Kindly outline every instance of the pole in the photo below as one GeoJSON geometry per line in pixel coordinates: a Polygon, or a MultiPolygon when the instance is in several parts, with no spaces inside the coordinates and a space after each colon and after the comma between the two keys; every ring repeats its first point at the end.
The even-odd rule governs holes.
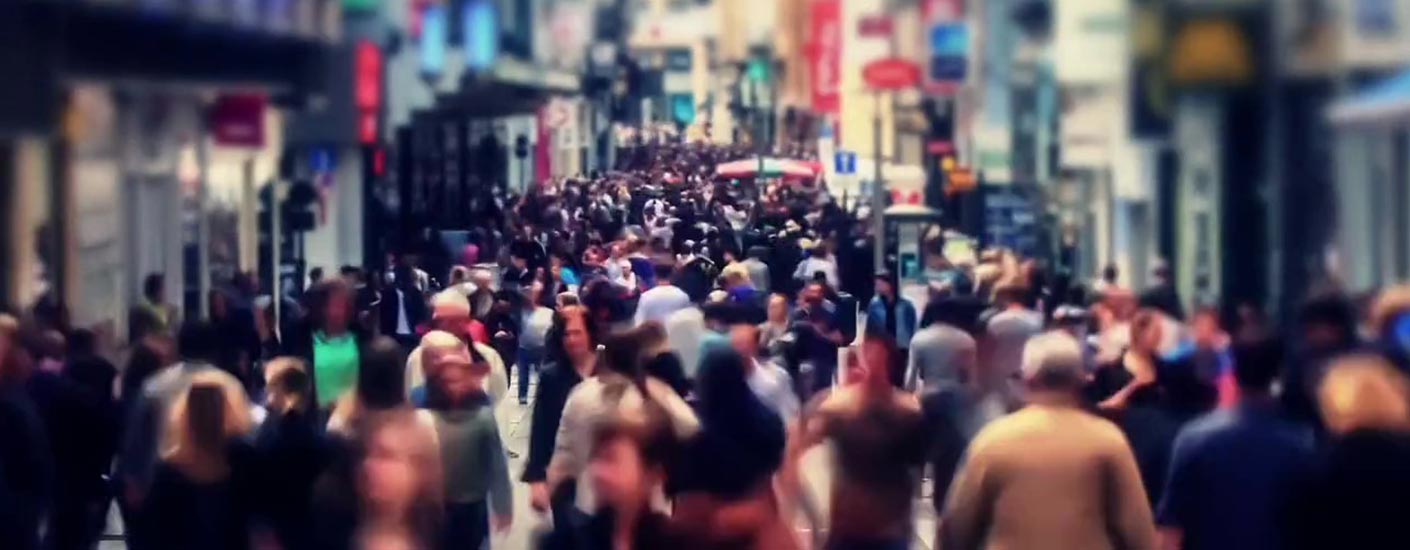
{"type": "Polygon", "coordinates": [[[282,310],[282,279],[281,275],[282,221],[282,196],[280,180],[276,177],[269,183],[270,187],[270,262],[271,266],[270,279],[273,317],[274,321],[272,329],[277,335],[281,326],[282,310]]]}
{"type": "Polygon", "coordinates": [[[198,184],[196,202],[198,274],[198,309],[201,318],[208,318],[210,311],[209,294],[211,289],[210,266],[210,232],[207,208],[209,189],[209,160],[208,129],[203,121],[197,144],[198,184]]]}
{"type": "Polygon", "coordinates": [[[885,205],[885,192],[883,184],[882,132],[881,103],[882,92],[878,89],[874,94],[874,107],[872,124],[873,134],[874,171],[872,193],[872,218],[874,250],[874,267],[876,274],[884,271],[885,243],[885,237],[883,213],[885,205]]]}

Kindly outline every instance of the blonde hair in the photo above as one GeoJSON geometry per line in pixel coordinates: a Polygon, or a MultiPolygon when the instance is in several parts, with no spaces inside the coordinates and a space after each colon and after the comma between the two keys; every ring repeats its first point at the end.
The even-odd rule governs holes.
{"type": "Polygon", "coordinates": [[[432,541],[439,531],[443,499],[443,468],[439,446],[432,421],[424,413],[405,409],[391,409],[370,414],[360,426],[356,438],[363,446],[364,461],[378,443],[379,437],[383,432],[396,431],[405,435],[399,442],[408,445],[403,449],[410,458],[414,472],[418,475],[416,495],[408,510],[404,510],[403,517],[397,519],[405,524],[422,543],[432,541]]]}
{"type": "Polygon", "coordinates": [[[191,424],[190,397],[194,391],[214,390],[220,395],[223,408],[221,432],[218,439],[224,443],[248,435],[251,430],[250,405],[244,391],[235,380],[224,372],[213,370],[203,370],[192,375],[188,388],[178,396],[171,408],[167,423],[162,455],[164,460],[175,465],[193,477],[209,479],[223,476],[228,469],[223,449],[207,448],[199,442],[213,434],[197,434],[191,424]]]}
{"type": "Polygon", "coordinates": [[[1334,362],[1324,376],[1319,386],[1317,396],[1322,416],[1329,430],[1335,433],[1342,434],[1359,429],[1387,429],[1397,431],[1410,431],[1410,380],[1379,356],[1363,354],[1347,357],[1334,362]]]}
{"type": "Polygon", "coordinates": [[[1410,311],[1410,284],[1400,284],[1384,288],[1375,298],[1368,316],[1368,327],[1376,337],[1382,336],[1395,318],[1410,311]]]}

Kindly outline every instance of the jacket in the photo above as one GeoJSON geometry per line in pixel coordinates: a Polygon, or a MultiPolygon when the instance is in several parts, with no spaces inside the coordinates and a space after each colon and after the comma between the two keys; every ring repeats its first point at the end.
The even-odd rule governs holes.
{"type": "Polygon", "coordinates": [[[885,334],[894,339],[898,348],[907,350],[917,327],[917,315],[915,305],[904,297],[897,296],[893,311],[889,311],[885,303],[879,295],[872,299],[867,308],[867,334],[885,334]],[[887,316],[895,314],[897,319],[895,334],[887,334],[887,316]]]}

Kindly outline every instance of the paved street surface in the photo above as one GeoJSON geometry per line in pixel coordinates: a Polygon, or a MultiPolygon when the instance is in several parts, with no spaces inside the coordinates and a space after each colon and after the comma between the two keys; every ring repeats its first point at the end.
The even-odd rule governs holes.
{"type": "MultiPolygon", "coordinates": [[[[517,455],[509,459],[511,477],[514,481],[515,521],[509,532],[501,536],[495,536],[491,542],[492,548],[509,550],[530,549],[537,534],[548,528],[547,519],[539,515],[530,508],[527,486],[517,481],[528,453],[532,401],[526,406],[519,405],[516,398],[518,388],[511,388],[508,396],[499,406],[496,413],[502,435],[508,449],[517,455]]],[[[813,495],[817,497],[825,518],[828,506],[829,473],[831,466],[831,451],[825,447],[818,447],[804,457],[803,475],[813,495]]],[[[915,507],[918,538],[912,548],[923,550],[932,549],[935,530],[935,518],[929,500],[929,484],[927,482],[923,496],[919,495],[915,507]]],[[[108,532],[99,546],[100,550],[116,550],[126,548],[120,539],[121,523],[115,507],[110,514],[108,532]]],[[[803,540],[808,542],[807,523],[800,517],[797,522],[803,540]]]]}

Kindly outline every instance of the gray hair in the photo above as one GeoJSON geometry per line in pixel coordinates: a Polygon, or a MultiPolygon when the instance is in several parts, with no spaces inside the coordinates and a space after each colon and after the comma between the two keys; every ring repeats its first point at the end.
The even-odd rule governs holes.
{"type": "Polygon", "coordinates": [[[1022,357],[1021,370],[1024,381],[1032,385],[1051,389],[1068,388],[1080,384],[1084,378],[1084,358],[1081,344],[1072,336],[1062,331],[1049,331],[1029,339],[1024,348],[1022,357]]]}

